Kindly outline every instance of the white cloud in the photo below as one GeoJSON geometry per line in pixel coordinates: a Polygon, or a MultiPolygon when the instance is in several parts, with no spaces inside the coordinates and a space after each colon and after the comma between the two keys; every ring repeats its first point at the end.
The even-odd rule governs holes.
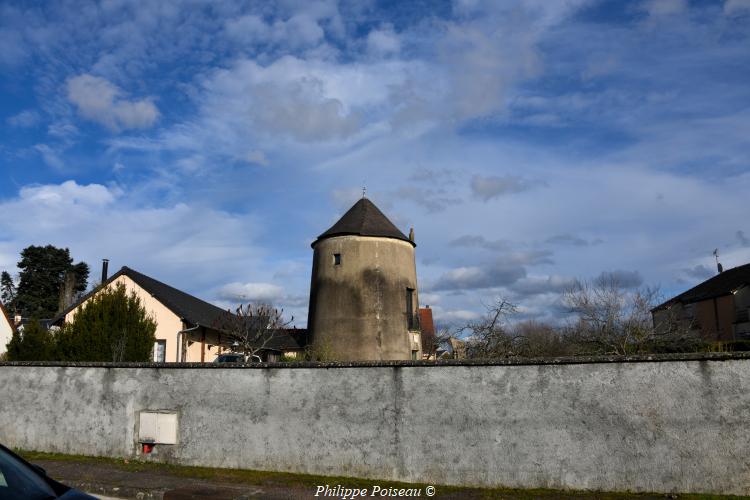
{"type": "Polygon", "coordinates": [[[518,193],[532,189],[536,187],[546,185],[542,181],[526,179],[518,176],[509,175],[503,176],[489,176],[487,177],[476,175],[471,179],[471,188],[474,195],[485,202],[503,195],[518,193]]]}
{"type": "Polygon", "coordinates": [[[300,141],[316,141],[347,137],[358,130],[360,123],[358,113],[353,108],[356,98],[351,93],[344,90],[336,80],[342,76],[336,67],[322,63],[308,62],[292,57],[285,57],[266,67],[249,60],[240,61],[232,69],[219,71],[205,86],[208,100],[204,112],[223,121],[248,124],[252,126],[251,132],[261,135],[288,135],[300,141]]]}
{"type": "Polygon", "coordinates": [[[635,288],[641,286],[643,283],[643,279],[641,275],[638,271],[616,270],[612,271],[604,271],[597,276],[594,281],[600,283],[608,285],[611,284],[624,288],[635,288]]]}
{"type": "Polygon", "coordinates": [[[375,55],[383,55],[396,54],[400,51],[401,45],[400,41],[398,37],[391,27],[386,27],[384,28],[370,31],[367,37],[367,47],[369,52],[375,55]]]}
{"type": "Polygon", "coordinates": [[[327,17],[323,12],[313,12],[301,10],[284,19],[278,19],[268,22],[263,17],[253,14],[248,14],[226,21],[224,27],[225,34],[231,39],[246,45],[278,45],[293,50],[314,47],[322,43],[325,37],[325,32],[318,21],[327,17]]]}
{"type": "Polygon", "coordinates": [[[64,162],[56,150],[49,146],[45,144],[36,144],[33,148],[41,154],[42,158],[47,165],[53,168],[58,170],[62,170],[65,166],[64,162]]]}
{"type": "Polygon", "coordinates": [[[257,238],[260,224],[253,215],[238,213],[228,213],[191,201],[153,206],[152,192],[95,184],[81,185],[72,180],[59,184],[24,186],[16,197],[0,201],[0,211],[5,215],[0,220],[0,230],[9,246],[6,253],[17,254],[29,244],[52,244],[59,247],[69,247],[74,258],[94,265],[103,257],[109,258],[113,269],[126,265],[199,297],[210,300],[210,291],[220,283],[248,280],[251,276],[263,277],[271,272],[263,261],[264,252],[254,242],[257,238]]]}
{"type": "Polygon", "coordinates": [[[243,283],[233,282],[225,285],[220,288],[218,293],[219,297],[226,300],[243,301],[261,301],[272,302],[280,299],[283,295],[284,289],[280,286],[268,283],[243,283]]]}
{"type": "Polygon", "coordinates": [[[745,13],[750,12],[750,0],[726,0],[724,7],[724,13],[728,15],[745,13]]]}
{"type": "Polygon", "coordinates": [[[77,108],[80,115],[86,118],[99,123],[114,131],[124,129],[149,127],[155,123],[159,116],[159,112],[151,99],[129,100],[123,97],[122,90],[105,79],[87,74],[83,74],[67,80],[67,97],[77,108]]]}
{"type": "Polygon", "coordinates": [[[433,313],[435,321],[450,323],[458,323],[471,321],[479,319],[482,315],[476,311],[464,309],[444,309],[440,307],[433,308],[433,313]]]}
{"type": "Polygon", "coordinates": [[[519,296],[524,297],[549,293],[558,294],[563,292],[574,285],[575,280],[571,278],[557,275],[549,276],[529,276],[521,279],[509,287],[510,290],[519,296]]]}
{"type": "Polygon", "coordinates": [[[98,184],[80,185],[71,180],[58,185],[51,185],[29,186],[21,188],[19,196],[22,201],[37,205],[41,204],[51,208],[61,209],[75,205],[81,205],[91,207],[101,207],[112,203],[120,193],[119,189],[106,187],[98,184]]]}
{"type": "Polygon", "coordinates": [[[679,14],[685,11],[688,7],[687,0],[650,0],[642,3],[642,8],[652,17],[668,16],[670,15],[679,14]]]}
{"type": "Polygon", "coordinates": [[[461,267],[449,270],[440,277],[434,285],[429,288],[432,290],[460,290],[483,289],[510,285],[514,283],[525,276],[526,272],[523,266],[508,262],[498,262],[500,263],[491,264],[480,267],[479,266],[461,267]]]}
{"type": "Polygon", "coordinates": [[[33,127],[35,125],[39,122],[41,118],[38,112],[31,110],[25,110],[12,116],[7,119],[8,124],[14,127],[25,128],[33,127]]]}
{"type": "Polygon", "coordinates": [[[269,166],[270,163],[264,152],[261,150],[256,149],[248,152],[243,158],[247,163],[263,166],[269,166]]]}

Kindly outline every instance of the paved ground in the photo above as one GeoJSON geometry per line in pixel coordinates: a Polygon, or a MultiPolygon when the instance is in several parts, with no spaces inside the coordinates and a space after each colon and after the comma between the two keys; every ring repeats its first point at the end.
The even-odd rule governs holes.
{"type": "MultiPolygon", "coordinates": [[[[373,487],[392,488],[419,488],[421,498],[428,498],[428,485],[416,485],[349,478],[334,478],[282,473],[177,466],[102,458],[84,457],[27,452],[20,452],[30,461],[43,467],[51,477],[94,495],[126,499],[135,498],[146,500],[158,499],[173,500],[200,499],[210,498],[220,500],[262,498],[271,500],[282,499],[315,499],[316,486],[328,484],[332,486],[339,484],[349,488],[368,488],[368,498],[381,497],[371,495],[373,487]]],[[[459,488],[436,485],[433,498],[444,499],[505,499],[509,500],[550,499],[587,499],[620,500],[637,498],[644,500],[672,498],[687,499],[707,498],[716,499],[732,497],[689,495],[674,495],[580,492],[569,492],[546,490],[522,490],[459,488]]],[[[325,498],[342,498],[342,495],[332,495],[325,498]]]]}
{"type": "Polygon", "coordinates": [[[159,499],[174,499],[213,498],[219,500],[253,498],[284,499],[304,498],[309,490],[279,485],[266,485],[244,484],[218,478],[192,478],[160,468],[145,467],[139,471],[138,464],[121,464],[105,462],[35,459],[34,463],[44,468],[50,476],[64,483],[97,496],[103,495],[129,499],[136,498],[146,500],[159,499]]]}

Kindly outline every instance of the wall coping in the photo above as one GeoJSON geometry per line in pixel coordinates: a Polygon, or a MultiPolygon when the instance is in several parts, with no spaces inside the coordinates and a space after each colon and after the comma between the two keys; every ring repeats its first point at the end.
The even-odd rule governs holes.
{"type": "Polygon", "coordinates": [[[464,366],[509,366],[590,364],[699,361],[750,360],[750,352],[739,352],[717,353],[702,352],[696,353],[660,354],[617,356],[587,356],[544,358],[475,359],[469,360],[407,361],[367,361],[345,362],[286,362],[237,364],[231,363],[160,363],[148,362],[144,363],[120,362],[34,362],[30,361],[0,362],[0,367],[67,367],[90,368],[118,368],[193,369],[310,369],[394,367],[409,367],[434,368],[464,366]]]}

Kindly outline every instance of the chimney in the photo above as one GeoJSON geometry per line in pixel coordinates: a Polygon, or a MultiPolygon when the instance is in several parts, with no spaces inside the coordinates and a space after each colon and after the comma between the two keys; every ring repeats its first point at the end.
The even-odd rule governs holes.
{"type": "Polygon", "coordinates": [[[414,242],[414,227],[410,228],[409,236],[409,240],[413,242],[414,242]]]}
{"type": "Polygon", "coordinates": [[[717,267],[719,275],[720,274],[723,272],[723,268],[722,264],[717,262],[717,267]]]}
{"type": "Polygon", "coordinates": [[[109,260],[107,259],[103,259],[102,262],[102,267],[101,282],[102,284],[107,280],[108,276],[108,264],[109,260]]]}

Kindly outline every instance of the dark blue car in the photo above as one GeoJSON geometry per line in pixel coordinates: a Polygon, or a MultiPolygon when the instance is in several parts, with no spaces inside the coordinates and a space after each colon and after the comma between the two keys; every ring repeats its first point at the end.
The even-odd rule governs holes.
{"type": "Polygon", "coordinates": [[[48,477],[43,469],[29,463],[5,447],[0,444],[0,500],[46,500],[53,499],[76,500],[97,500],[94,497],[64,485],[48,477]]]}

